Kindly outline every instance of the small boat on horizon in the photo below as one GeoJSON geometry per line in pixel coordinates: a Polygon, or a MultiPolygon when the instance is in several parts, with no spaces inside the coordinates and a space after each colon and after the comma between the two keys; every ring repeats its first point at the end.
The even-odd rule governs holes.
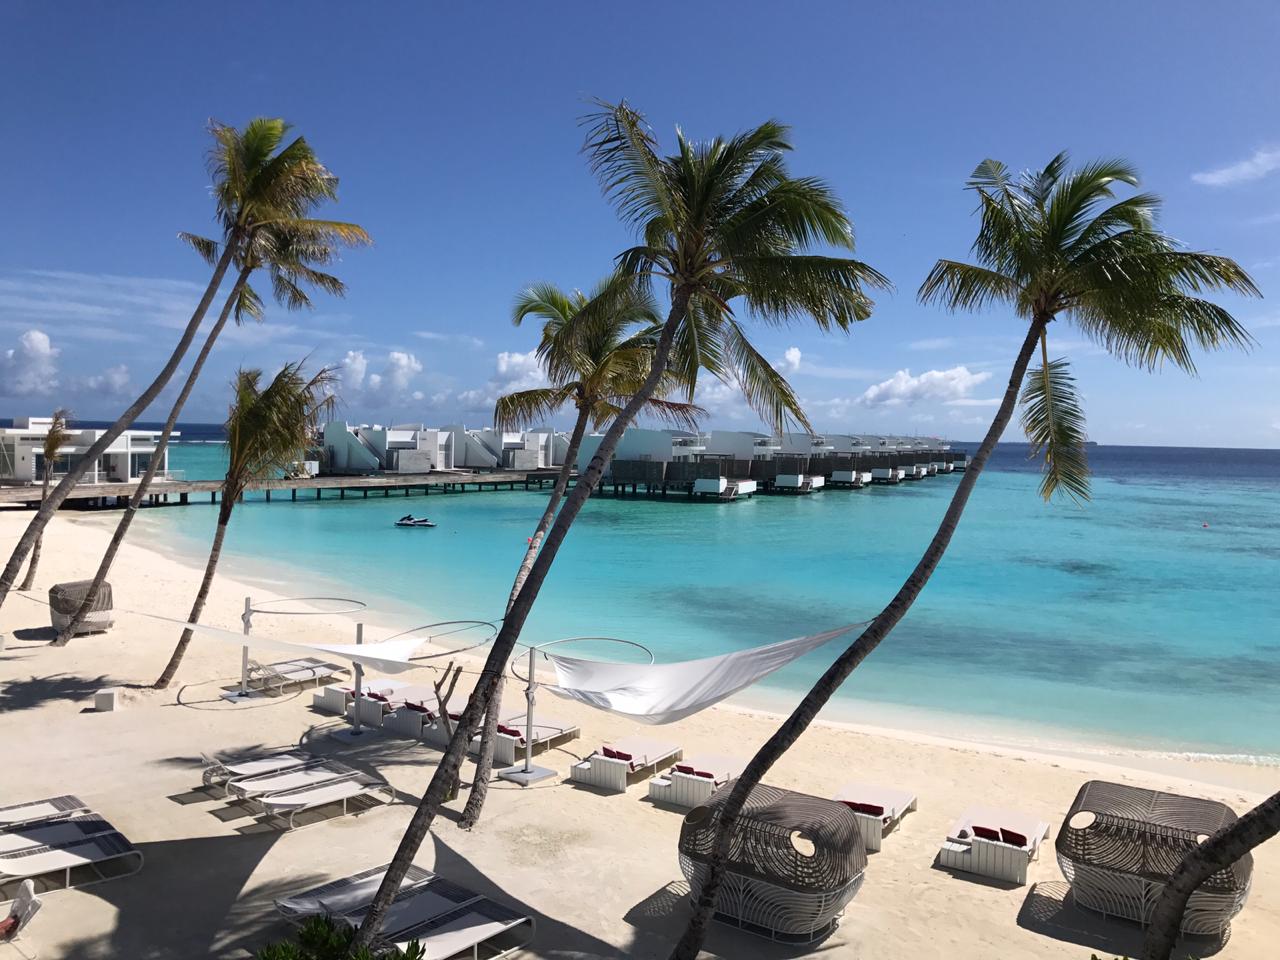
{"type": "Polygon", "coordinates": [[[410,514],[395,521],[395,526],[400,527],[435,527],[436,523],[426,518],[417,518],[410,514]]]}

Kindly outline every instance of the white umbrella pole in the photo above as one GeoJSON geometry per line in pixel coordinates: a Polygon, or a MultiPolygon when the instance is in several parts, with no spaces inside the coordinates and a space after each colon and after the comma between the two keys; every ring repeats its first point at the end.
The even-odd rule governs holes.
{"type": "MultiPolygon", "coordinates": [[[[248,682],[249,647],[247,644],[242,647],[242,667],[239,696],[248,697],[248,682]]],[[[248,636],[251,630],[252,614],[251,598],[246,596],[244,602],[244,610],[242,614],[243,635],[248,636]]]]}
{"type": "MultiPolygon", "coordinates": [[[[535,681],[534,677],[536,648],[531,646],[529,650],[528,675],[526,694],[527,707],[526,712],[526,741],[524,771],[527,775],[532,769],[533,736],[534,724],[535,681]]],[[[490,709],[495,709],[499,705],[492,705],[490,709]]]]}
{"type": "MultiPolygon", "coordinates": [[[[354,720],[352,734],[357,735],[361,733],[361,713],[360,704],[362,697],[362,687],[363,669],[361,664],[357,662],[354,665],[354,720]]],[[[356,645],[363,645],[363,623],[356,623],[356,645]]]]}

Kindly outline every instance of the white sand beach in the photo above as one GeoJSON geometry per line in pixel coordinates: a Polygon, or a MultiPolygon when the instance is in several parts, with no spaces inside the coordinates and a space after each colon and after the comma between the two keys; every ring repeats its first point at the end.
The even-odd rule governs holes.
{"type": "MultiPolygon", "coordinates": [[[[153,682],[177,639],[178,627],[121,613],[112,631],[50,648],[45,594],[51,583],[88,576],[118,515],[63,513],[48,527],[34,602],[15,593],[0,613],[0,717],[5,755],[0,764],[0,805],[66,793],[75,793],[119,828],[146,856],[145,868],[134,877],[50,895],[28,934],[44,958],[243,957],[288,930],[271,909],[273,897],[388,861],[439,756],[424,745],[375,733],[355,747],[329,737],[343,722],[312,710],[310,691],[233,706],[218,695],[239,673],[237,649],[196,638],[173,686],[167,691],[126,690],[123,710],[99,715],[91,709],[97,688],[153,682]],[[200,792],[200,751],[230,753],[300,745],[379,771],[398,790],[399,801],[389,807],[284,833],[200,792]]],[[[971,802],[1011,808],[1059,825],[1081,782],[1096,777],[1224,801],[1241,812],[1275,789],[1278,770],[1219,762],[1136,756],[1107,764],[1084,753],[1033,753],[968,741],[958,722],[932,735],[839,724],[818,724],[767,778],[776,785],[828,797],[850,779],[902,786],[918,793],[919,806],[870,858],[865,883],[835,934],[814,951],[834,958],[1074,958],[1136,954],[1141,935],[1134,925],[1103,921],[1072,906],[1050,842],[1031,868],[1027,887],[1010,888],[937,868],[934,853],[954,818],[971,802]]],[[[643,784],[609,797],[568,784],[569,766],[602,742],[640,731],[619,719],[543,695],[538,706],[582,725],[583,737],[541,758],[562,775],[528,789],[495,783],[481,826],[469,833],[455,827],[457,805],[439,821],[418,859],[422,865],[537,917],[537,934],[524,957],[663,957],[682,927],[684,886],[675,855],[681,814],[647,803],[643,784]]],[[[199,574],[186,558],[126,544],[112,578],[116,608],[185,617],[199,574]]],[[[1280,844],[1257,850],[1252,897],[1218,956],[1243,959],[1273,957],[1280,938],[1280,844]]],[[[750,755],[774,728],[769,715],[723,706],[661,730],[688,751],[750,755]]],[[[244,596],[306,595],[306,584],[265,587],[240,581],[233,558],[226,558],[204,622],[237,630],[244,596]]],[[[349,620],[278,617],[258,628],[280,638],[346,641],[349,620]]],[[[707,943],[709,954],[726,958],[804,955],[717,925],[707,943]]],[[[6,557],[31,514],[7,509],[0,512],[0,550],[6,557]]]]}

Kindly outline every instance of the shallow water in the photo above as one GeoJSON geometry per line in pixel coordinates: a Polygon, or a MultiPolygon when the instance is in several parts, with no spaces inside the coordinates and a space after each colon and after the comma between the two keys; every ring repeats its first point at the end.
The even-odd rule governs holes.
{"type": "MultiPolygon", "coordinates": [[[[1032,740],[1048,726],[1107,743],[1146,749],[1280,756],[1280,452],[1094,447],[1094,498],[1087,506],[1042,502],[1020,446],[1003,447],[979,483],[948,553],[920,599],[895,632],[845,685],[839,718],[885,723],[895,705],[963,714],[1032,740]]],[[[858,491],[831,490],[805,497],[761,497],[729,504],[597,498],[586,506],[560,553],[524,633],[527,639],[608,635],[643,641],[662,661],[698,657],[802,634],[872,617],[906,577],[934,530],[958,479],[952,476],[858,491]]],[[[417,604],[433,619],[497,618],[545,494],[518,492],[451,495],[263,503],[252,498],[235,511],[227,546],[233,566],[265,572],[264,564],[282,564],[364,599],[394,598],[403,617],[417,604]],[[397,530],[393,519],[410,511],[437,521],[435,530],[397,530]]],[[[214,510],[195,507],[147,512],[151,535],[176,533],[192,550],[201,551],[213,526],[214,510]]],[[[774,706],[792,702],[834,655],[830,649],[807,657],[776,676],[760,696],[774,706]]],[[[170,465],[193,476],[218,476],[223,450],[214,444],[175,447],[170,465]]],[[[951,720],[938,734],[965,735],[951,720]]]]}

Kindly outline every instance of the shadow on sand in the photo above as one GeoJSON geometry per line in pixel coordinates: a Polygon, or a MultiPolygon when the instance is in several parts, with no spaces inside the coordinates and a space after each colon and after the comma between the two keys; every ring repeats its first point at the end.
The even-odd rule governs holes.
{"type": "Polygon", "coordinates": [[[69,674],[56,674],[45,677],[33,677],[9,681],[0,686],[0,714],[39,706],[49,700],[87,701],[101,688],[122,685],[105,675],[100,675],[96,678],[77,676],[69,674]]]}
{"type": "MultiPolygon", "coordinates": [[[[1144,930],[1138,924],[1120,919],[1108,918],[1077,906],[1070,894],[1070,885],[1063,881],[1036,883],[1029,891],[1017,918],[1020,927],[1053,939],[1080,946],[1105,956],[1142,956],[1144,930]]],[[[1225,939],[1191,937],[1180,940],[1176,953],[1182,957],[1199,958],[1213,956],[1221,951],[1226,943],[1225,939]]]]}

